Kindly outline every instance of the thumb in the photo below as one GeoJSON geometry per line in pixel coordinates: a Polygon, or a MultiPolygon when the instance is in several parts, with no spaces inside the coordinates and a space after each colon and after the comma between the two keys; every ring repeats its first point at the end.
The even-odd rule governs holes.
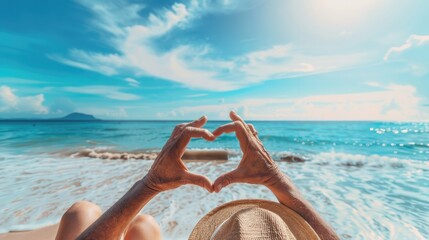
{"type": "Polygon", "coordinates": [[[240,176],[238,169],[236,169],[232,171],[224,174],[218,177],[215,181],[213,185],[213,189],[215,192],[219,192],[222,188],[232,183],[239,182],[240,176]]]}
{"type": "Polygon", "coordinates": [[[188,171],[186,178],[186,180],[187,184],[191,184],[199,186],[203,188],[204,188],[211,193],[213,190],[211,181],[205,176],[196,174],[189,172],[188,171]]]}

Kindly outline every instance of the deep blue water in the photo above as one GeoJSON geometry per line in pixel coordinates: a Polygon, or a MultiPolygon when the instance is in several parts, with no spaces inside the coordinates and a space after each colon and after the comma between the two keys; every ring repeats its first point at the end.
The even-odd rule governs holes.
{"type": "MultiPolygon", "coordinates": [[[[373,155],[379,155],[407,159],[412,159],[425,161],[429,160],[429,123],[360,122],[283,122],[267,121],[265,122],[251,122],[258,130],[260,138],[267,149],[272,152],[287,152],[302,155],[331,151],[354,154],[373,155]]],[[[23,121],[21,122],[0,122],[0,149],[7,152],[40,153],[46,153],[64,150],[76,150],[84,148],[110,147],[119,151],[125,151],[151,149],[160,149],[169,137],[174,126],[181,122],[169,121],[113,121],[91,122],[49,122],[39,121],[29,122],[23,121]]],[[[227,134],[219,138],[214,142],[208,143],[202,139],[194,139],[188,148],[205,148],[240,149],[234,134],[227,134]]],[[[215,121],[206,123],[206,129],[212,130],[228,122],[215,121]]]]}

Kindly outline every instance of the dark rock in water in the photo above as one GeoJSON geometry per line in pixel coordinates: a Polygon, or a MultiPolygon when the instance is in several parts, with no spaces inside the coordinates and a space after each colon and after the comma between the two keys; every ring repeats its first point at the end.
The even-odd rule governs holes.
{"type": "Polygon", "coordinates": [[[362,162],[344,162],[346,163],[341,163],[342,166],[351,167],[363,167],[365,164],[362,162]]]}
{"type": "Polygon", "coordinates": [[[284,156],[280,157],[280,160],[282,161],[291,162],[289,163],[296,162],[305,162],[305,159],[302,158],[297,156],[289,155],[288,156],[284,156]]]}
{"type": "Polygon", "coordinates": [[[59,119],[60,120],[78,121],[80,121],[85,120],[83,121],[98,120],[94,116],[87,114],[80,113],[74,112],[76,113],[72,113],[64,117],[59,119]]]}

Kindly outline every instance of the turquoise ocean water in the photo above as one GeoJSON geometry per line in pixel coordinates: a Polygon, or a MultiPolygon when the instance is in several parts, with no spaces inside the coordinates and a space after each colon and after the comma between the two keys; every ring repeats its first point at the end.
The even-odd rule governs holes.
{"type": "MultiPolygon", "coordinates": [[[[343,239],[429,239],[429,123],[356,122],[253,122],[264,144],[283,171],[291,177],[306,197],[333,226],[343,239]],[[280,160],[285,155],[295,155],[303,157],[307,161],[298,163],[288,163],[280,160]]],[[[63,213],[73,202],[84,199],[92,201],[106,209],[112,204],[137,180],[143,176],[151,165],[151,160],[116,160],[82,156],[81,152],[103,152],[107,157],[114,152],[145,153],[159,151],[178,122],[170,121],[114,121],[84,122],[2,121],[0,127],[0,232],[34,228],[57,222],[63,213]]],[[[159,221],[165,239],[186,239],[198,219],[217,205],[236,199],[253,198],[276,199],[266,188],[253,185],[234,185],[215,195],[193,186],[186,186],[176,190],[163,193],[150,202],[143,212],[151,214],[159,221]]],[[[227,149],[231,155],[227,163],[203,162],[186,163],[190,170],[206,175],[213,180],[221,174],[234,168],[240,158],[239,146],[234,134],[227,134],[210,143],[200,139],[192,140],[189,149],[227,149]]],[[[210,131],[227,122],[209,121],[206,126],[210,131]]]]}

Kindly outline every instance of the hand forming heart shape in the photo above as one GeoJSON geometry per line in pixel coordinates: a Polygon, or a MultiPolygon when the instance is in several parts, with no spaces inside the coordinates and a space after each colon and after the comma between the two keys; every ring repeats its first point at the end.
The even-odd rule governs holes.
{"type": "Polygon", "coordinates": [[[211,132],[201,127],[207,122],[207,118],[203,117],[193,122],[176,126],[171,136],[155,160],[151,168],[143,180],[139,181],[119,200],[80,235],[77,239],[118,239],[129,226],[132,220],[145,205],[159,192],[173,189],[185,184],[194,184],[204,188],[211,192],[218,192],[224,187],[232,183],[239,183],[262,184],[269,188],[282,204],[294,211],[306,220],[322,239],[339,239],[332,229],[317,213],[312,207],[301,195],[290,179],[280,171],[263,146],[254,127],[244,122],[235,112],[231,112],[230,117],[233,122],[224,125],[211,132]],[[236,169],[222,175],[212,184],[207,177],[189,172],[187,168],[181,159],[191,138],[197,137],[212,141],[223,133],[235,132],[240,143],[240,147],[243,152],[243,157],[236,169]]]}
{"type": "Polygon", "coordinates": [[[274,184],[280,179],[282,175],[277,166],[263,146],[253,125],[245,123],[242,118],[232,111],[229,116],[233,122],[224,125],[211,132],[202,128],[208,119],[204,116],[199,119],[189,123],[177,125],[169,139],[159,154],[145,178],[146,186],[158,192],[173,189],[185,184],[192,184],[197,185],[206,189],[210,192],[218,192],[224,187],[232,183],[238,183],[261,184],[267,186],[274,184]],[[212,184],[207,177],[189,172],[189,171],[181,159],[191,138],[203,138],[209,141],[213,141],[217,137],[224,133],[230,132],[235,132],[240,143],[240,147],[243,153],[243,157],[236,169],[222,175],[212,184]]]}
{"type": "Polygon", "coordinates": [[[258,133],[252,124],[246,124],[242,118],[239,115],[232,111],[229,116],[233,122],[224,125],[213,131],[214,136],[219,136],[223,133],[235,132],[240,143],[240,147],[243,153],[243,156],[238,166],[235,170],[224,174],[217,178],[214,183],[213,186],[214,191],[219,192],[224,187],[232,183],[238,183],[259,184],[269,186],[274,184],[281,179],[283,175],[264,147],[258,136],[258,133]]]}
{"type": "Polygon", "coordinates": [[[210,192],[213,192],[212,182],[206,177],[198,174],[191,173],[181,159],[191,138],[203,138],[209,141],[213,141],[215,138],[213,134],[206,129],[201,128],[207,122],[207,118],[204,116],[199,119],[189,123],[181,124],[177,125],[173,131],[169,139],[160,152],[154,162],[151,168],[145,177],[145,185],[157,192],[173,189],[185,184],[192,184],[197,185],[206,189],[210,192]]]}

